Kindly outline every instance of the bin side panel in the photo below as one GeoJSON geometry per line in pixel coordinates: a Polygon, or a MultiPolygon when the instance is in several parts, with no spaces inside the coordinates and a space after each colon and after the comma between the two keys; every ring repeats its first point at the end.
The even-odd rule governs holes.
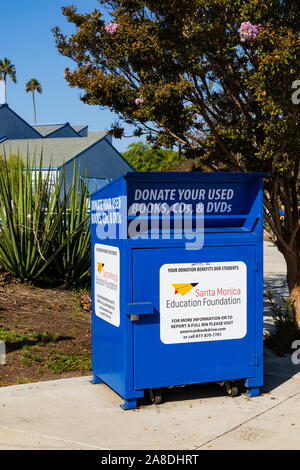
{"type": "MultiPolygon", "coordinates": [[[[123,200],[126,196],[126,182],[121,178],[91,196],[91,279],[92,301],[92,365],[94,379],[103,381],[121,395],[125,396],[126,382],[126,324],[124,315],[125,293],[124,284],[126,260],[126,251],[124,247],[125,240],[119,237],[123,220],[119,218],[125,208],[126,215],[126,205],[123,200]],[[111,296],[109,289],[105,286],[111,284],[111,296]]],[[[126,227],[126,217],[124,223],[126,227]]]]}
{"type": "Polygon", "coordinates": [[[109,304],[108,300],[117,304],[112,312],[111,320],[109,321],[100,316],[101,310],[96,298],[99,294],[99,288],[95,285],[98,280],[106,282],[105,275],[111,272],[115,275],[116,267],[109,267],[109,257],[103,258],[103,264],[99,262],[101,256],[101,252],[97,255],[96,250],[103,247],[114,250],[118,249],[120,268],[120,277],[122,277],[122,271],[124,251],[121,243],[115,240],[113,245],[105,244],[96,241],[92,245],[92,359],[93,375],[99,378],[110,386],[119,393],[123,394],[125,379],[125,372],[124,353],[125,349],[124,318],[121,312],[121,300],[123,296],[123,292],[113,293],[111,299],[105,300],[110,297],[105,288],[101,293],[103,309],[103,313],[108,315],[112,309],[109,304]]]}

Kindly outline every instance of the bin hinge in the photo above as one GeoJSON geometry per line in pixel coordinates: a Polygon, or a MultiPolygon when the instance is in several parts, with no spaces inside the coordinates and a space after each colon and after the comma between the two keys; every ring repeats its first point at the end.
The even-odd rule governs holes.
{"type": "Polygon", "coordinates": [[[141,302],[137,303],[127,303],[126,306],[126,315],[129,316],[131,321],[138,321],[141,314],[142,315],[152,315],[154,312],[154,308],[152,303],[150,302],[141,302]]]}
{"type": "Polygon", "coordinates": [[[258,367],[261,365],[261,355],[253,354],[253,361],[252,365],[258,367]]]}
{"type": "Polygon", "coordinates": [[[260,260],[256,260],[255,265],[254,271],[258,272],[262,270],[262,264],[260,260]]]}

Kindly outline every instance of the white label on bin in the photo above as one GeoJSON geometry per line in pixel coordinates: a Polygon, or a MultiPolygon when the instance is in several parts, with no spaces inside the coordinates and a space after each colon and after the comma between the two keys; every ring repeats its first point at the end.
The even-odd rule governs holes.
{"type": "Polygon", "coordinates": [[[243,338],[246,334],[247,328],[247,267],[243,261],[231,262],[192,263],[176,264],[164,264],[160,270],[160,337],[162,342],[167,344],[197,342],[223,340],[243,338]]]}
{"type": "Polygon", "coordinates": [[[119,248],[107,245],[99,244],[95,244],[94,251],[94,302],[95,314],[99,317],[117,327],[120,325],[120,255],[119,248]]]}

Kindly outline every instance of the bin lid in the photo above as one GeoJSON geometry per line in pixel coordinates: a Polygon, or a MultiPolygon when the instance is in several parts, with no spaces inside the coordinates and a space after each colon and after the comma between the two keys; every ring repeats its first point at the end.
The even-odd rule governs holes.
{"type": "Polygon", "coordinates": [[[95,224],[100,218],[104,221],[125,220],[129,223],[138,216],[140,220],[144,218],[159,219],[168,218],[172,221],[183,217],[195,219],[203,215],[205,228],[218,229],[230,228],[242,230],[244,229],[251,230],[258,219],[262,218],[262,180],[268,174],[260,172],[247,173],[243,172],[128,172],[100,189],[91,196],[91,208],[92,220],[95,224]],[[116,197],[123,197],[121,204],[115,203],[116,197]],[[98,211],[103,212],[104,217],[99,217],[98,211]],[[120,218],[120,206],[123,210],[123,214],[120,218]],[[110,213],[106,218],[105,213],[110,213]],[[103,204],[97,203],[103,200],[103,204]]]}

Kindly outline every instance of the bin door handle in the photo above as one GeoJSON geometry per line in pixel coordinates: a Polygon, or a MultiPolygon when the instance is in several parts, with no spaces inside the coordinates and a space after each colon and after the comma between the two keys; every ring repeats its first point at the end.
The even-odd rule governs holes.
{"type": "Polygon", "coordinates": [[[150,302],[140,302],[136,303],[127,303],[126,306],[126,315],[130,317],[130,320],[134,321],[138,321],[140,315],[152,315],[154,312],[154,308],[152,303],[150,302]]]}

